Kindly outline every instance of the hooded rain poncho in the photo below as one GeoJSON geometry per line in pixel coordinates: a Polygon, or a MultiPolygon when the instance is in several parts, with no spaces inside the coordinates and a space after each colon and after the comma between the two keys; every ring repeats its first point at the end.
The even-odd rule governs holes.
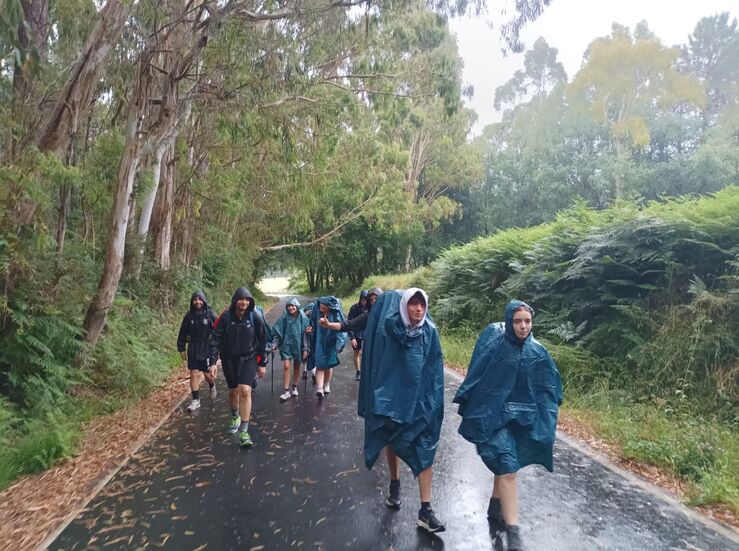
{"type": "Polygon", "coordinates": [[[366,466],[371,469],[383,448],[388,444],[416,475],[432,465],[438,444],[443,416],[444,381],[442,352],[436,327],[428,316],[412,329],[400,314],[410,297],[420,290],[428,306],[427,296],[419,289],[409,289],[402,295],[397,290],[381,294],[372,308],[366,328],[358,402],[358,412],[365,420],[364,456],[366,466]]]}
{"type": "Polygon", "coordinates": [[[343,350],[347,341],[347,336],[345,332],[338,332],[320,327],[317,321],[323,317],[319,305],[324,304],[331,309],[327,316],[328,322],[346,322],[340,302],[335,296],[324,296],[317,300],[311,312],[310,322],[313,328],[311,335],[311,355],[308,360],[308,371],[314,368],[321,369],[327,369],[332,368],[339,364],[338,354],[343,350]]]}
{"type": "Polygon", "coordinates": [[[529,464],[539,464],[553,471],[553,450],[559,405],[563,399],[560,375],[554,362],[548,352],[530,333],[522,342],[515,335],[512,322],[514,312],[522,307],[534,311],[525,303],[513,299],[506,307],[504,324],[496,323],[489,325],[478,338],[466,377],[453,401],[459,404],[459,414],[463,417],[458,433],[477,446],[477,450],[487,467],[495,474],[512,473],[529,464]]]}
{"type": "Polygon", "coordinates": [[[294,359],[301,360],[304,349],[303,342],[303,335],[306,329],[310,324],[308,317],[301,311],[298,299],[293,297],[286,305],[286,310],[282,317],[276,322],[272,328],[272,332],[279,346],[281,361],[294,359]],[[294,305],[297,309],[297,316],[291,316],[287,311],[287,305],[294,305]]]}

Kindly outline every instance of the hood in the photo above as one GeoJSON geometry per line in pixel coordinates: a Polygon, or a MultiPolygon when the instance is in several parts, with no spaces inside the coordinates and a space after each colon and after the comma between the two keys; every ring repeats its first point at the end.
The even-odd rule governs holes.
{"type": "Polygon", "coordinates": [[[413,287],[415,288],[410,288],[403,292],[399,306],[399,313],[407,332],[421,328],[428,320],[428,297],[424,290],[413,287]],[[407,310],[407,303],[417,293],[421,294],[426,305],[426,309],[423,320],[412,328],[411,326],[407,310]]]}
{"type": "Polygon", "coordinates": [[[242,298],[247,298],[250,302],[249,308],[248,306],[247,311],[252,311],[255,307],[255,301],[252,295],[248,289],[244,287],[239,287],[234,293],[231,303],[231,310],[234,310],[237,301],[242,298]]]}
{"type": "MultiPolygon", "coordinates": [[[[373,294],[377,296],[379,296],[383,294],[383,290],[381,288],[377,287],[369,290],[367,296],[369,299],[369,295],[373,294]]],[[[368,299],[367,306],[367,310],[371,309],[372,305],[368,299]]]]}
{"type": "Polygon", "coordinates": [[[285,308],[287,312],[287,306],[292,305],[296,307],[299,313],[300,311],[300,305],[299,301],[296,297],[292,297],[286,304],[285,308]]]}
{"type": "Polygon", "coordinates": [[[341,305],[339,301],[336,297],[332,296],[323,296],[316,301],[316,305],[323,304],[327,305],[331,310],[336,311],[341,311],[341,305]]]}
{"type": "Polygon", "coordinates": [[[368,290],[362,290],[359,295],[359,298],[360,302],[362,298],[367,299],[369,292],[368,290]]]}
{"type": "Polygon", "coordinates": [[[504,317],[505,323],[505,334],[507,339],[512,342],[521,345],[532,337],[532,332],[530,332],[526,339],[522,341],[518,339],[513,328],[513,315],[515,311],[523,307],[529,310],[532,316],[532,321],[534,316],[534,309],[526,303],[522,301],[514,299],[512,300],[506,305],[504,317]]]}
{"type": "Polygon", "coordinates": [[[208,303],[204,294],[202,290],[196,290],[192,295],[190,301],[190,312],[196,312],[196,311],[193,305],[193,300],[196,298],[200,298],[203,302],[203,307],[202,311],[206,311],[209,307],[208,303]]]}

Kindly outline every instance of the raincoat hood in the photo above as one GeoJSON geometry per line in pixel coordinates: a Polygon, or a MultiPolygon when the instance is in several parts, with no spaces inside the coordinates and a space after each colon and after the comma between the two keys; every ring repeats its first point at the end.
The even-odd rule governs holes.
{"type": "Polygon", "coordinates": [[[204,294],[202,290],[196,290],[192,295],[190,301],[190,311],[194,313],[198,311],[194,308],[193,301],[195,298],[199,298],[202,300],[203,304],[201,311],[206,311],[209,307],[209,305],[204,294]]]}
{"type": "Polygon", "coordinates": [[[403,292],[399,306],[399,313],[408,334],[419,329],[426,323],[431,323],[428,316],[428,297],[423,289],[412,287],[403,292]],[[408,313],[407,308],[408,301],[418,293],[422,295],[426,308],[423,319],[417,325],[412,327],[411,324],[408,313]]]}
{"type": "Polygon", "coordinates": [[[235,292],[232,298],[230,310],[235,311],[236,303],[239,299],[246,298],[248,299],[250,303],[247,309],[247,312],[254,310],[255,306],[255,301],[252,295],[247,288],[243,287],[239,287],[235,292]]]}
{"type": "Polygon", "coordinates": [[[512,300],[506,305],[504,313],[505,333],[506,338],[511,342],[519,345],[520,346],[532,338],[532,331],[530,331],[526,338],[522,342],[516,335],[513,326],[513,316],[516,311],[521,308],[525,308],[530,312],[533,320],[534,314],[533,308],[526,303],[519,300],[515,299],[512,300]]]}
{"type": "Polygon", "coordinates": [[[332,296],[324,296],[317,299],[317,304],[323,304],[329,307],[334,312],[342,310],[341,305],[339,301],[336,297],[332,296]]]}
{"type": "Polygon", "coordinates": [[[285,308],[287,312],[287,306],[292,305],[296,307],[297,309],[298,315],[301,311],[300,308],[300,304],[297,298],[296,297],[292,297],[286,304],[285,308]]]}
{"type": "Polygon", "coordinates": [[[369,294],[369,291],[367,290],[362,290],[360,293],[359,298],[360,302],[362,298],[367,299],[369,294]]]}
{"type": "Polygon", "coordinates": [[[369,300],[369,295],[375,294],[378,297],[382,295],[383,294],[383,290],[381,288],[377,287],[369,290],[367,296],[368,299],[366,307],[368,311],[372,308],[372,304],[369,300]]]}

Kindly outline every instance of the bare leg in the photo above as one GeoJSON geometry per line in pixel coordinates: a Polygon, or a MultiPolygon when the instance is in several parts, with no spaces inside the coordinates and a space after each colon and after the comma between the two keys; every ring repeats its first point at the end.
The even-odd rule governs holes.
{"type": "Polygon", "coordinates": [[[293,386],[297,386],[300,379],[301,369],[301,362],[299,359],[295,359],[294,361],[293,359],[293,386]]]}
{"type": "Polygon", "coordinates": [[[399,460],[395,452],[390,446],[386,446],[385,450],[388,463],[389,471],[391,480],[399,480],[400,472],[400,465],[399,460]]]}
{"type": "Polygon", "coordinates": [[[283,360],[283,389],[290,389],[290,368],[293,360],[283,360]]]}
{"type": "Polygon", "coordinates": [[[333,368],[325,370],[325,378],[324,385],[326,385],[330,384],[333,372],[333,368]]]}
{"type": "Polygon", "coordinates": [[[432,467],[428,467],[428,468],[424,470],[418,475],[418,479],[420,498],[421,502],[430,502],[432,497],[432,467]]]}
{"type": "Polygon", "coordinates": [[[239,392],[238,388],[234,389],[229,389],[228,392],[229,406],[232,411],[239,411],[240,407],[239,392]]]}
{"type": "Polygon", "coordinates": [[[355,371],[360,371],[361,361],[361,350],[354,350],[353,353],[353,358],[355,369],[355,371]]]}
{"type": "Polygon", "coordinates": [[[239,384],[238,387],[238,393],[239,401],[238,406],[242,423],[250,421],[250,416],[252,404],[251,395],[251,386],[239,384]]]}
{"type": "Polygon", "coordinates": [[[517,480],[516,473],[508,473],[510,474],[499,475],[495,476],[494,483],[494,497],[496,492],[499,494],[504,521],[509,526],[518,525],[518,503],[517,480]]]}
{"type": "Polygon", "coordinates": [[[318,390],[322,390],[323,389],[324,379],[324,374],[326,370],[322,369],[316,369],[315,372],[316,379],[316,383],[318,390]]]}
{"type": "Polygon", "coordinates": [[[198,391],[199,387],[201,383],[201,372],[195,368],[190,371],[190,383],[191,391],[198,391]]]}

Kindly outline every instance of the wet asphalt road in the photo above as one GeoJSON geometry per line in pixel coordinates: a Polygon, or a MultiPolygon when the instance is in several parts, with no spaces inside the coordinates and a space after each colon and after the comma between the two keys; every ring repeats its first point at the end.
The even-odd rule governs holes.
{"type": "MultiPolygon", "coordinates": [[[[504,539],[489,530],[485,514],[493,479],[476,454],[473,446],[457,435],[458,417],[450,401],[460,381],[451,373],[446,374],[446,415],[434,470],[434,508],[448,530],[436,537],[416,529],[415,520],[419,504],[417,484],[405,466],[401,474],[403,506],[398,512],[384,507],[388,471],[382,458],[371,472],[364,467],[362,459],[362,421],[356,414],[356,390],[349,350],[345,351],[342,365],[335,369],[331,395],[319,403],[309,383],[299,397],[280,405],[281,368],[275,360],[275,393],[270,393],[270,371],[256,389],[250,430],[255,446],[241,451],[234,436],[222,432],[228,416],[225,382],[220,378],[218,399],[201,398],[203,405],[193,416],[185,411],[189,398],[48,548],[53,550],[88,549],[258,550],[416,550],[435,549],[479,551],[505,549],[504,539]]],[[[555,448],[555,474],[549,474],[541,467],[530,467],[520,472],[521,528],[527,551],[552,550],[739,550],[739,541],[721,534],[560,441],[555,448]]],[[[282,301],[268,316],[271,323],[283,309],[282,301]]]]}

